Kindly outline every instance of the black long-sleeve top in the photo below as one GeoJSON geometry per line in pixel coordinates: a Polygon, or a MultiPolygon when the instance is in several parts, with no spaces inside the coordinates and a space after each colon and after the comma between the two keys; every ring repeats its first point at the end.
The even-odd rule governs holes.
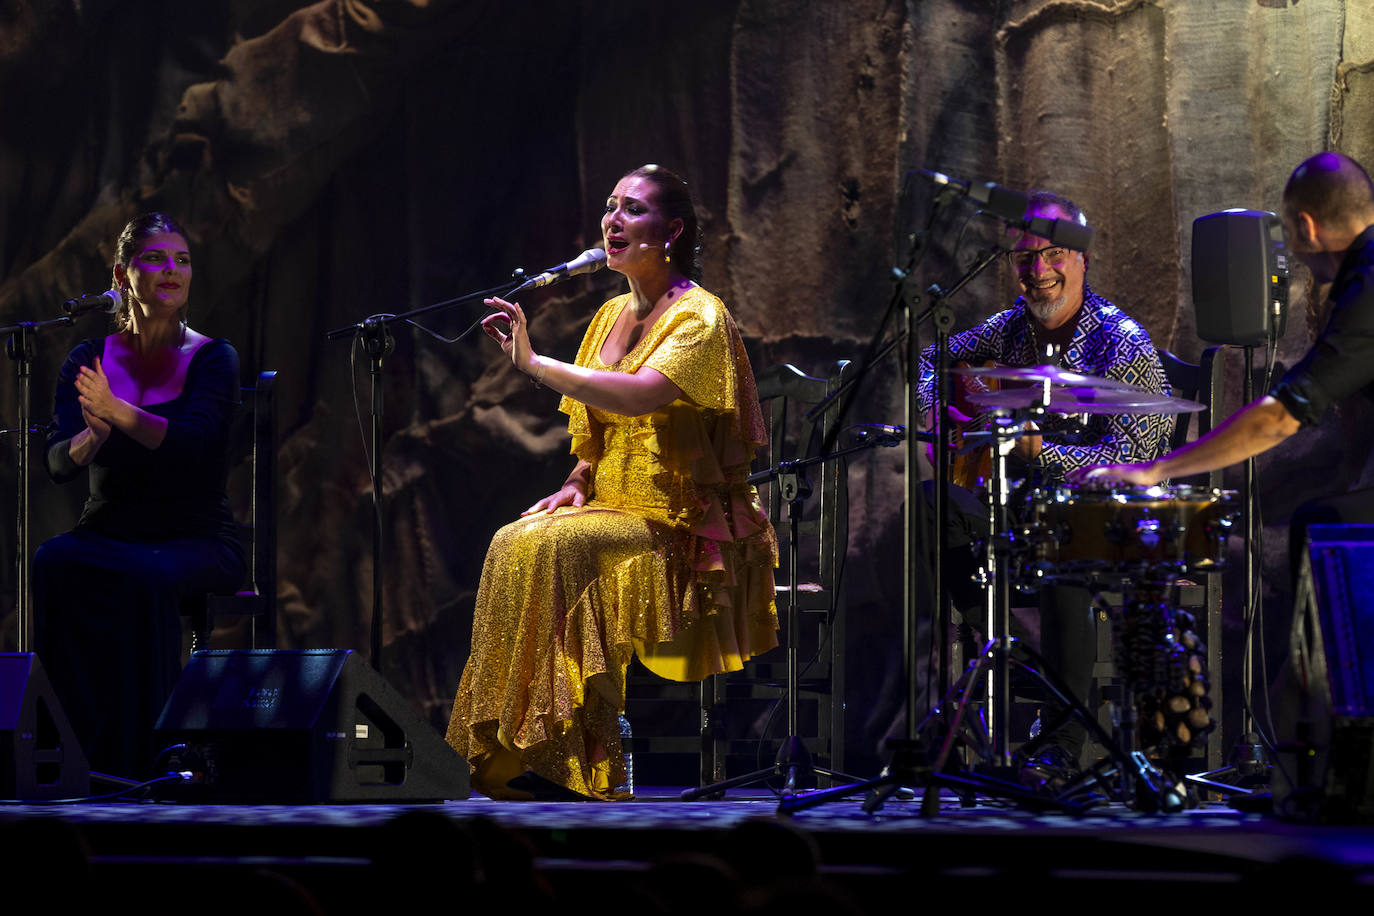
{"type": "Polygon", "coordinates": [[[1270,391],[1303,426],[1315,425],[1332,404],[1359,390],[1374,398],[1374,226],[1370,226],[1357,236],[1343,259],[1328,296],[1332,304],[1326,325],[1306,355],[1270,391]]]}
{"type": "MultiPolygon", "coordinates": [[[[89,495],[77,526],[117,539],[144,542],[233,531],[233,523],[225,495],[228,430],[239,401],[239,359],[233,346],[224,339],[213,339],[202,345],[189,362],[182,394],[169,401],[140,407],[169,421],[164,441],[155,449],[148,449],[117,429],[113,429],[89,466],[89,495]]],[[[57,482],[70,481],[83,469],[70,458],[70,440],[85,427],[74,382],[81,366],[93,366],[95,357],[103,357],[105,339],[87,340],[73,348],[62,368],[56,390],[53,431],[46,442],[45,465],[50,476],[57,482]]]]}

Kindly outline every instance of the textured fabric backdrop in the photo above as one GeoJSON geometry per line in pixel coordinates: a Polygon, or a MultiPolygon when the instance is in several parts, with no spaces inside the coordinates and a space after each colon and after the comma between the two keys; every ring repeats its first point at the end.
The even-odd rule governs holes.
{"type": "MultiPolygon", "coordinates": [[[[1306,155],[1329,146],[1374,163],[1374,21],[1369,4],[1331,0],[1034,0],[994,2],[947,0],[702,0],[688,5],[438,0],[234,0],[206,5],[146,0],[2,0],[0,13],[0,322],[51,317],[64,297],[107,288],[114,236],[133,213],[158,207],[187,225],[195,253],[192,324],[239,347],[246,379],[264,367],[281,371],[281,646],[366,648],[371,614],[370,486],[363,443],[369,412],[368,361],[325,331],[499,283],[517,265],[540,270],[596,241],[603,197],[626,168],[656,160],[689,175],[703,209],[706,283],[732,307],[758,367],[787,360],[815,373],[862,350],[892,295],[891,272],[924,222],[932,190],[909,169],[938,169],[963,178],[1056,189],[1083,204],[1098,231],[1089,282],[1140,320],[1160,345],[1197,358],[1188,262],[1193,218],[1228,207],[1276,209],[1287,172],[1306,155]]],[[[475,336],[452,345],[403,325],[385,362],[386,675],[438,724],[444,716],[465,655],[476,577],[491,532],[562,480],[570,461],[554,393],[533,388],[475,336]]],[[[897,708],[901,471],[899,449],[851,462],[852,534],[848,578],[852,657],[869,660],[850,680],[854,751],[871,756],[897,708]]],[[[1267,557],[1264,594],[1275,634],[1287,620],[1284,520],[1301,500],[1368,477],[1371,418],[1363,403],[1261,461],[1267,557]]],[[[605,272],[526,296],[536,347],[569,359],[594,308],[620,285],[605,272]]],[[[952,281],[997,229],[960,207],[938,221],[913,289],[952,281]]],[[[76,339],[105,332],[91,319],[38,337],[33,387],[35,415],[45,418],[57,366],[76,339]]],[[[32,543],[71,527],[83,485],[58,489],[37,472],[32,489],[32,543]]],[[[990,270],[955,298],[958,328],[1009,302],[1010,276],[990,270]]],[[[859,401],[854,421],[901,422],[898,369],[884,365],[859,401]]],[[[1290,362],[1311,342],[1316,296],[1299,272],[1279,359],[1290,362]]],[[[0,449],[0,517],[13,517],[14,450],[0,449]]],[[[423,323],[451,337],[480,312],[468,306],[423,323]]],[[[0,374],[0,401],[12,421],[18,385],[0,374]]],[[[1230,356],[1231,407],[1239,405],[1240,355],[1230,356]]],[[[3,607],[13,609],[14,575],[0,579],[3,607]]],[[[1239,583],[1228,583],[1228,614],[1237,619],[1239,583]]],[[[0,555],[13,556],[14,528],[4,526],[0,555]]],[[[12,648],[13,611],[2,632],[12,648]]]]}

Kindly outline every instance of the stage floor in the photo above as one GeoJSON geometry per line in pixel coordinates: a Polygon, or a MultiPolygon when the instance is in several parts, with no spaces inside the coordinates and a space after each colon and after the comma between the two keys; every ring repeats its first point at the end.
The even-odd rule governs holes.
{"type": "Polygon", "coordinates": [[[720,801],[680,801],[681,787],[642,787],[632,802],[496,802],[481,797],[435,804],[220,805],[167,803],[4,804],[0,817],[6,828],[60,820],[82,836],[93,873],[116,888],[177,870],[198,874],[197,884],[250,866],[285,873],[315,889],[350,884],[338,877],[370,867],[387,823],[405,812],[427,812],[468,826],[493,824],[518,838],[555,891],[589,886],[607,875],[643,874],[667,856],[731,849],[731,836],[753,822],[788,826],[810,838],[819,875],[853,893],[859,912],[915,880],[957,892],[967,888],[1056,884],[1100,888],[1131,898],[1161,885],[1186,888],[1196,900],[1266,899],[1275,889],[1311,885],[1368,891],[1374,884],[1374,826],[1301,825],[1266,815],[1241,813],[1220,802],[1173,814],[1141,814],[1110,803],[1077,815],[1033,813],[1005,803],[983,801],[968,808],[946,794],[936,817],[922,817],[920,802],[889,799],[876,813],[864,813],[860,796],[837,800],[788,815],[778,815],[778,799],[764,790],[735,791],[720,801]]]}
{"type": "MultiPolygon", "coordinates": [[[[170,845],[158,839],[197,835],[194,845],[170,844],[178,856],[273,855],[289,833],[292,852],[327,855],[364,849],[364,834],[406,811],[427,810],[460,822],[481,817],[534,838],[539,853],[568,852],[559,848],[568,833],[605,834],[595,845],[599,856],[619,849],[618,858],[647,861],[656,847],[646,840],[665,834],[720,833],[755,819],[782,819],[816,838],[824,864],[910,865],[902,850],[934,843],[947,850],[969,841],[986,850],[1006,839],[1017,843],[1087,841],[1155,849],[1161,857],[1176,852],[1205,854],[1219,865],[1228,860],[1239,870],[1301,857],[1327,861],[1374,881],[1374,826],[1296,824],[1268,815],[1242,813],[1220,802],[1172,814],[1143,814],[1111,802],[1078,814],[1032,813],[1007,802],[983,799],[968,808],[946,793],[936,817],[922,817],[919,801],[888,799],[874,814],[863,811],[860,795],[832,801],[790,814],[779,814],[778,798],[763,790],[732,790],[724,801],[680,801],[681,787],[640,787],[634,801],[615,803],[581,802],[497,802],[475,795],[471,799],[431,804],[214,805],[157,802],[43,803],[6,802],[0,809],[1,819],[59,818],[79,826],[90,839],[93,857],[118,854],[99,840],[118,831],[122,853],[158,855],[170,845]]],[[[1131,870],[1132,864],[1110,855],[1114,870],[1131,870]]],[[[944,857],[964,867],[970,861],[953,854],[944,857]]],[[[997,856],[981,855],[972,859],[995,865],[997,856]]],[[[1136,861],[1161,859],[1137,852],[1136,861]]]]}

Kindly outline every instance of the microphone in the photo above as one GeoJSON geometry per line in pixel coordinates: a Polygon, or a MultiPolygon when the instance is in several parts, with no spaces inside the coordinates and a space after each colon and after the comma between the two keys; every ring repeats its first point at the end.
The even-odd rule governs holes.
{"type": "Polygon", "coordinates": [[[590,248],[574,259],[552,268],[532,278],[526,280],[511,293],[514,294],[530,288],[537,288],[553,284],[577,275],[593,272],[605,266],[607,254],[603,248],[590,248]]]}
{"type": "Polygon", "coordinates": [[[909,431],[905,426],[882,424],[856,424],[848,428],[853,431],[857,441],[864,442],[871,440],[876,440],[878,444],[888,447],[897,445],[900,441],[911,438],[917,441],[934,442],[936,437],[935,433],[927,431],[909,431]]]}
{"type": "Polygon", "coordinates": [[[916,169],[918,173],[940,186],[950,188],[978,203],[981,209],[1004,220],[1019,221],[1023,219],[1029,201],[1026,195],[1000,186],[990,182],[978,184],[957,179],[940,172],[935,172],[923,169],[916,169]]]}
{"type": "Polygon", "coordinates": [[[75,318],[96,311],[102,311],[107,314],[113,314],[122,303],[122,296],[116,288],[97,294],[88,294],[75,298],[69,299],[63,302],[62,308],[70,317],[75,318]]]}
{"type": "Polygon", "coordinates": [[[878,435],[894,437],[898,439],[904,439],[906,435],[906,430],[905,426],[869,423],[871,424],[858,424],[852,427],[858,435],[878,435]]]}
{"type": "Polygon", "coordinates": [[[1032,234],[1045,238],[1055,245],[1085,252],[1089,250],[1095,236],[1094,230],[1073,220],[1038,217],[1027,219],[1025,215],[1030,200],[1026,195],[991,183],[977,184],[960,180],[939,172],[917,169],[918,173],[940,186],[950,188],[980,204],[980,209],[1032,234]]]}

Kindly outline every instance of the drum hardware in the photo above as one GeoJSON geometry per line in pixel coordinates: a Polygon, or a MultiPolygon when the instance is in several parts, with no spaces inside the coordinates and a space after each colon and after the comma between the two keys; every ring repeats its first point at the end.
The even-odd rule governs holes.
{"type": "MultiPolygon", "coordinates": [[[[920,523],[925,501],[915,470],[918,458],[911,438],[907,439],[905,477],[903,643],[906,672],[905,738],[888,742],[893,757],[879,776],[861,783],[781,798],[778,813],[785,814],[866,790],[864,810],[871,813],[902,786],[926,785],[923,814],[938,810],[937,784],[956,785],[961,791],[977,788],[1042,807],[1046,800],[1014,784],[984,775],[966,777],[945,771],[955,730],[950,729],[933,768],[928,760],[927,724],[944,717],[939,706],[932,710],[920,728],[915,721],[918,688],[916,670],[917,595],[912,572],[919,567],[926,571],[933,585],[938,634],[950,630],[950,606],[942,572],[948,515],[947,445],[949,441],[949,330],[954,320],[948,299],[996,259],[998,250],[985,251],[950,289],[930,286],[931,306],[918,316],[919,295],[908,295],[903,286],[927,248],[931,225],[950,197],[937,196],[924,230],[911,235],[907,267],[892,271],[896,281],[888,310],[862,364],[846,385],[808,413],[812,418],[843,394],[842,417],[851,399],[844,390],[865,377],[874,360],[904,342],[905,366],[914,367],[919,363],[916,328],[929,317],[936,331],[934,413],[938,419],[934,460],[935,526],[934,569],[928,565],[920,523]],[[906,324],[892,341],[880,346],[887,323],[897,312],[902,305],[906,324]]],[[[994,663],[992,694],[999,701],[1007,696],[1006,667],[1029,656],[1007,634],[1009,591],[1013,584],[1006,558],[1014,533],[1005,506],[1007,498],[1005,458],[1015,439],[1025,434],[1019,427],[1011,429],[996,449],[1001,467],[994,475],[991,513],[1003,522],[993,526],[988,542],[993,561],[986,565],[993,575],[993,591],[1006,600],[989,599],[990,609],[1002,628],[989,627],[992,642],[971,671],[981,676],[989,661],[994,663]],[[1005,538],[999,555],[997,538],[1005,538]]],[[[1032,382],[1040,391],[1040,415],[1052,401],[1054,384],[1076,382],[1103,389],[1132,387],[1109,379],[1094,386],[1089,377],[1051,367],[1055,372],[1042,371],[1012,379],[1032,382]]],[[[1123,777],[1162,802],[1164,789],[1146,760],[1117,753],[1113,756],[1123,777]]],[[[997,749],[997,741],[1005,741],[1005,715],[994,713],[994,733],[989,737],[993,756],[1009,761],[1005,747],[997,749]]],[[[915,426],[915,379],[904,379],[906,425],[915,426]]],[[[939,639],[939,684],[947,685],[948,644],[939,639]]],[[[1101,730],[1077,701],[1065,704],[1082,718],[1090,734],[1101,730]]],[[[952,722],[962,718],[971,692],[965,691],[952,722]]],[[[1071,413],[1110,412],[1082,408],[1071,413]]],[[[1057,799],[1049,804],[1069,807],[1057,799]]],[[[1088,408],[1102,406],[1097,399],[1088,408]]]]}
{"type": "MultiPolygon", "coordinates": [[[[1189,803],[1188,787],[1180,777],[1182,758],[1212,730],[1204,645],[1194,632],[1193,618],[1166,598],[1176,579],[1187,571],[1217,570],[1225,560],[1221,545],[1235,521],[1235,492],[1176,487],[1121,490],[1037,490],[1029,497],[1036,510],[1013,530],[1003,547],[1012,559],[1021,559],[1015,585],[1024,592],[1059,583],[1101,588],[1109,585],[1124,592],[1123,609],[1109,609],[1098,593],[1099,609],[1111,618],[1123,696],[1113,716],[1115,734],[1111,738],[1036,655],[1013,641],[992,644],[949,697],[966,705],[978,666],[993,668],[1000,652],[1049,687],[1065,711],[1042,731],[1047,736],[1074,715],[1109,754],[1063,787],[1049,802],[1041,795],[1028,800],[1006,782],[989,783],[985,774],[951,776],[945,767],[953,728],[963,728],[962,738],[973,754],[998,759],[995,667],[990,705],[993,734],[979,734],[979,720],[958,709],[938,723],[949,728],[932,781],[969,790],[999,793],[1030,805],[1078,810],[1114,794],[1142,811],[1177,811],[1189,803]],[[1155,748],[1165,762],[1161,769],[1139,748],[1155,748]],[[1115,560],[1103,559],[1103,544],[1118,550],[1115,560]]],[[[1022,752],[1033,753],[1039,742],[1031,741],[1022,752]]],[[[984,573],[990,586],[997,577],[984,573]]]]}
{"type": "MultiPolygon", "coordinates": [[[[1134,803],[1150,810],[1169,810],[1185,803],[1190,782],[1180,779],[1182,761],[1192,748],[1204,743],[1213,726],[1205,652],[1191,615],[1167,597],[1180,575],[1221,569],[1225,561],[1223,545],[1233,526],[1237,512],[1236,492],[1181,486],[1140,488],[1126,487],[1039,490],[1036,494],[1027,526],[1034,560],[1023,569],[1022,579],[1121,590],[1122,608],[1110,608],[1099,592],[1095,600],[1100,612],[1111,620],[1116,667],[1122,682],[1122,697],[1113,717],[1118,747],[1137,765],[1146,758],[1139,748],[1153,748],[1166,763],[1145,781],[1135,773],[1134,803]]],[[[1102,779],[1118,771],[1113,763],[1096,775],[1102,779]]]]}
{"type": "MultiPolygon", "coordinates": [[[[995,421],[992,430],[995,441],[989,517],[990,536],[986,542],[982,576],[988,598],[986,629],[990,639],[981,656],[946,698],[959,697],[926,790],[925,808],[939,804],[934,790],[940,783],[1010,797],[1023,803],[1074,811],[1096,803],[1114,779],[1119,795],[1144,811],[1180,810],[1187,791],[1128,744],[1107,735],[1083,704],[1038,655],[1010,636],[1010,595],[1013,558],[1037,553],[1037,541],[1061,543],[1065,537],[1039,537],[1039,526],[1013,523],[1005,466],[1016,439],[1028,434],[1028,423],[1043,419],[1045,404],[1054,395],[1049,379],[1044,380],[1038,408],[995,421]],[[1062,706],[1061,719],[1043,734],[1048,735],[1072,715],[1109,751],[1107,760],[1070,781],[1051,800],[1011,783],[1012,758],[1008,745],[1011,667],[1013,663],[1048,689],[1062,706]],[[954,738],[965,721],[965,739],[975,754],[991,764],[978,771],[951,776],[947,768],[954,738]],[[965,716],[974,686],[985,672],[988,676],[987,695],[988,726],[986,735],[979,734],[974,718],[965,716]]],[[[1132,540],[1157,550],[1165,534],[1181,529],[1171,540],[1181,542],[1187,527],[1168,522],[1161,512],[1148,512],[1128,523],[1118,520],[1114,539],[1123,543],[1132,540]]],[[[1035,562],[1033,582],[1019,575],[1021,589],[1057,584],[1062,578],[1053,562],[1035,562]]],[[[1128,736],[1134,731],[1134,703],[1126,703],[1129,713],[1122,732],[1128,736]]],[[[1158,576],[1171,583],[1174,577],[1162,569],[1146,569],[1151,582],[1158,576]]],[[[1033,751],[1038,742],[1034,741],[1023,750],[1033,751]]]]}

